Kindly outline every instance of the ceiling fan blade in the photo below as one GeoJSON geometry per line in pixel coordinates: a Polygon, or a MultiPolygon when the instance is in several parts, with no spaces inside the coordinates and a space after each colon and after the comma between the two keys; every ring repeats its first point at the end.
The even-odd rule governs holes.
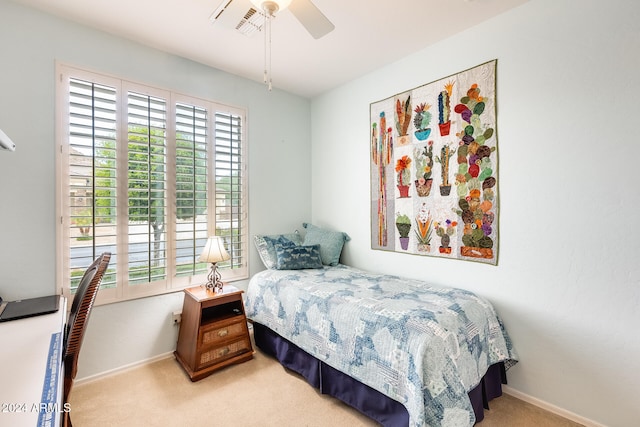
{"type": "Polygon", "coordinates": [[[288,8],[299,21],[315,39],[318,39],[329,33],[336,28],[315,5],[309,0],[293,0],[291,4],[288,8]]]}

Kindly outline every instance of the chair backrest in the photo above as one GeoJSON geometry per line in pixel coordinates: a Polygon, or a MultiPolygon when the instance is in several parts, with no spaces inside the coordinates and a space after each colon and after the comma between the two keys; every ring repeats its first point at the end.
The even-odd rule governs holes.
{"type": "Polygon", "coordinates": [[[72,304],[66,327],[64,341],[64,363],[65,367],[64,380],[64,402],[67,402],[70,391],[77,372],[77,361],[89,316],[97,293],[104,274],[108,266],[111,257],[111,253],[105,252],[98,257],[87,269],[84,274],[76,291],[72,304]]]}

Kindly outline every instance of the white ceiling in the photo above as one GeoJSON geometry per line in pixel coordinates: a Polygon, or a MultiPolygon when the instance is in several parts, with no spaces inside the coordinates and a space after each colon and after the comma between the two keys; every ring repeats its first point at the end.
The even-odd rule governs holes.
{"type": "MultiPolygon", "coordinates": [[[[307,97],[315,96],[419,50],[528,1],[521,0],[313,0],[313,2],[335,26],[334,31],[316,41],[287,9],[278,13],[272,27],[272,74],[274,87],[307,97]]],[[[224,0],[12,0],[20,3],[174,54],[250,79],[262,82],[264,65],[264,40],[261,32],[249,38],[233,28],[208,20],[211,15],[224,0]]]]}

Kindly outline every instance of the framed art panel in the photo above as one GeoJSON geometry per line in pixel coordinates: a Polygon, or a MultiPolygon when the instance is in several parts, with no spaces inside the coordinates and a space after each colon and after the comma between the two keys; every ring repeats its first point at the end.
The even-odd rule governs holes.
{"type": "Polygon", "coordinates": [[[496,119],[496,59],[472,68],[370,104],[371,245],[373,249],[385,250],[482,262],[496,265],[498,252],[498,165],[496,119]]]}

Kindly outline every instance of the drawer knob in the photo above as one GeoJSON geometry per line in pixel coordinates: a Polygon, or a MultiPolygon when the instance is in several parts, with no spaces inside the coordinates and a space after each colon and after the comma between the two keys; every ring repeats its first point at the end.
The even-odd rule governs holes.
{"type": "Polygon", "coordinates": [[[228,329],[225,329],[218,331],[218,335],[219,337],[223,337],[227,335],[228,335],[228,329]]]}

